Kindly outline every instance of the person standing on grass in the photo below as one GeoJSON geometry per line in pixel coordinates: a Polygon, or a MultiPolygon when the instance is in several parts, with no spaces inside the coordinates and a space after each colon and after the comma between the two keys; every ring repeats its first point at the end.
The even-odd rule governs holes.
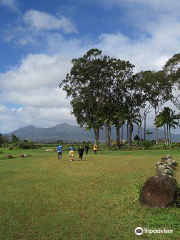
{"type": "Polygon", "coordinates": [[[89,147],[89,145],[87,143],[85,146],[86,155],[88,155],[89,147]]]}
{"type": "Polygon", "coordinates": [[[81,144],[78,149],[79,156],[80,157],[78,158],[82,160],[84,151],[84,148],[81,144]]]}
{"type": "Polygon", "coordinates": [[[72,144],[69,148],[69,156],[72,162],[73,160],[74,162],[74,153],[75,149],[73,145],[72,144]]]}
{"type": "Polygon", "coordinates": [[[94,155],[98,155],[97,154],[98,147],[96,143],[95,143],[93,147],[94,155]]]}
{"type": "Polygon", "coordinates": [[[62,153],[63,149],[62,145],[58,145],[57,144],[56,149],[58,155],[58,159],[59,161],[62,157],[62,153]]]}

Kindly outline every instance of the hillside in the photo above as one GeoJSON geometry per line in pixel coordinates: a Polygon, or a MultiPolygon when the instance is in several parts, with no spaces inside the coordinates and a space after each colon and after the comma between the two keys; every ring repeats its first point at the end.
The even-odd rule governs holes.
{"type": "MultiPolygon", "coordinates": [[[[63,123],[49,128],[39,128],[32,125],[26,127],[22,127],[8,134],[10,138],[11,137],[13,133],[14,134],[19,138],[23,140],[25,139],[27,140],[31,140],[39,142],[58,141],[56,140],[70,141],[74,142],[75,141],[94,141],[94,134],[93,130],[87,131],[83,129],[85,128],[81,128],[78,126],[68,125],[67,123],[63,123]]],[[[172,141],[180,142],[180,134],[172,134],[172,141]]],[[[100,141],[105,141],[105,132],[104,130],[100,130],[100,141]]],[[[159,138],[164,138],[164,132],[163,130],[159,130],[159,138]]],[[[115,128],[112,128],[112,139],[116,138],[115,128]]],[[[133,138],[137,133],[137,128],[135,125],[134,127],[133,138]]],[[[150,135],[150,140],[155,139],[155,134],[151,134],[153,135],[150,135]]],[[[124,126],[124,139],[126,139],[126,129],[124,126]]],[[[155,130],[153,129],[149,129],[150,131],[155,132],[155,130]]]]}

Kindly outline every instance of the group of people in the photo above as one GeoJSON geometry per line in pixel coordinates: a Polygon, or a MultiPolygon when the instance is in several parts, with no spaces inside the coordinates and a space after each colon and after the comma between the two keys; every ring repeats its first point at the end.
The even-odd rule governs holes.
{"type": "MultiPolygon", "coordinates": [[[[90,148],[88,144],[84,145],[86,146],[80,145],[78,148],[79,159],[83,160],[81,159],[83,159],[84,150],[87,156],[88,155],[89,149],[90,148]]],[[[63,150],[63,146],[62,145],[58,145],[57,144],[56,149],[58,155],[58,159],[59,161],[62,157],[63,150]]],[[[69,156],[71,161],[72,161],[76,160],[74,159],[74,155],[75,149],[73,145],[72,144],[69,148],[69,156]]],[[[97,153],[98,147],[96,143],[93,146],[94,155],[98,154],[97,153]]]]}

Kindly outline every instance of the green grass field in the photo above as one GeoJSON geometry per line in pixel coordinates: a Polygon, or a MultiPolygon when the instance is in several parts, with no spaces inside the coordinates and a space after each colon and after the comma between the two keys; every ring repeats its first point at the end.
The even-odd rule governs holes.
{"type": "MultiPolygon", "coordinates": [[[[15,150],[11,151],[0,149],[5,153],[12,154],[16,158],[9,160],[0,160],[0,240],[96,240],[117,240],[122,239],[126,240],[141,239],[180,239],[180,209],[175,208],[169,209],[162,209],[158,208],[150,209],[145,207],[141,207],[136,199],[136,190],[135,185],[145,180],[149,177],[155,175],[155,163],[166,153],[171,153],[175,160],[180,163],[180,150],[167,151],[125,151],[100,153],[94,157],[91,152],[89,156],[85,156],[83,161],[70,162],[67,152],[64,152],[62,161],[58,161],[55,152],[45,152],[44,149],[32,150],[15,150]],[[135,235],[134,231],[136,227],[140,227],[150,229],[173,229],[173,234],[144,234],[140,236],[135,235]],[[18,155],[23,153],[29,153],[33,156],[29,158],[19,158],[18,155]]],[[[176,177],[180,184],[180,176],[177,171],[176,177]]]]}

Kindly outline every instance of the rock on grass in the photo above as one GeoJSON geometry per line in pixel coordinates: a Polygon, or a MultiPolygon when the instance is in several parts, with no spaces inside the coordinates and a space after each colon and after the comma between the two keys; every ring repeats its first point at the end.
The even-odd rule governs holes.
{"type": "Polygon", "coordinates": [[[144,205],[150,207],[159,207],[163,208],[168,207],[173,207],[179,197],[179,191],[176,180],[172,177],[167,176],[167,175],[162,174],[157,176],[151,177],[145,182],[143,187],[142,188],[140,196],[140,201],[141,205],[144,205]]]}

